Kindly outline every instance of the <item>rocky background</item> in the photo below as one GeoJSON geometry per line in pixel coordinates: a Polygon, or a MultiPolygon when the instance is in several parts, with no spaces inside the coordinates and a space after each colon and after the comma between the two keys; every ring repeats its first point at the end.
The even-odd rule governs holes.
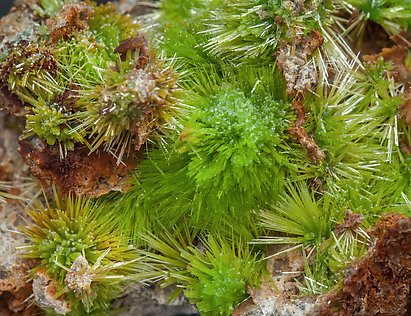
{"type": "MultiPolygon", "coordinates": [[[[370,252],[359,262],[352,263],[348,268],[341,289],[337,289],[324,297],[309,297],[302,299],[291,299],[298,293],[297,286],[298,277],[304,268],[303,256],[297,251],[286,253],[271,259],[268,263],[270,271],[279,291],[275,291],[271,283],[267,283],[257,290],[249,289],[250,297],[234,311],[234,315],[329,315],[331,311],[328,301],[337,299],[344,308],[339,315],[352,315],[366,307],[375,306],[376,313],[384,310],[384,315],[406,315],[411,309],[410,289],[411,283],[411,219],[389,214],[383,218],[370,233],[373,238],[370,252]]],[[[24,211],[25,197],[34,194],[40,190],[38,184],[30,177],[28,168],[18,152],[19,121],[16,117],[0,111],[0,181],[11,181],[13,186],[8,193],[18,196],[22,199],[7,199],[5,204],[0,202],[0,316],[15,315],[33,315],[39,312],[38,308],[31,303],[31,284],[27,277],[27,272],[36,262],[20,258],[18,247],[24,243],[23,236],[18,233],[17,226],[25,224],[28,219],[24,211]]],[[[113,305],[116,315],[160,315],[169,316],[196,315],[195,308],[182,297],[171,306],[167,305],[167,297],[170,291],[153,286],[140,286],[129,290],[122,298],[115,301],[113,305]]],[[[6,36],[11,36],[21,31],[25,24],[25,3],[36,0],[15,0],[15,7],[11,9],[10,14],[0,19],[0,41],[6,36]]],[[[368,54],[376,54],[386,45],[388,38],[379,38],[380,34],[377,29],[361,49],[368,54]]],[[[134,0],[122,0],[120,4],[121,11],[136,15],[147,12],[148,7],[139,4],[134,0]]],[[[0,92],[0,109],[7,103],[7,108],[21,108],[22,103],[16,102],[3,88],[0,92]]],[[[0,4],[0,15],[5,16],[13,0],[2,0],[0,4]]],[[[270,249],[268,254],[282,251],[278,247],[270,249]]]]}

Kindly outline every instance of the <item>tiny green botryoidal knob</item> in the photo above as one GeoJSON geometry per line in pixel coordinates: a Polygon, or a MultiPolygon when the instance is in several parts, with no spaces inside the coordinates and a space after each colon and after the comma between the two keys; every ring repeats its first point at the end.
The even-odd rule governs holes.
{"type": "Polygon", "coordinates": [[[77,141],[81,141],[85,135],[84,132],[82,136],[79,132],[71,130],[70,123],[73,118],[71,113],[57,104],[47,104],[44,100],[39,99],[38,103],[31,108],[32,114],[28,114],[26,117],[26,128],[28,132],[25,137],[35,134],[46,141],[48,145],[53,145],[57,142],[64,148],[64,152],[74,149],[74,143],[77,141]]]}

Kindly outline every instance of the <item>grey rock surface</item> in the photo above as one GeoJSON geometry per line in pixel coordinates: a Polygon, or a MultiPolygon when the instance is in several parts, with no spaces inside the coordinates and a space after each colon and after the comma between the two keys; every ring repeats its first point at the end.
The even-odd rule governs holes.
{"type": "Polygon", "coordinates": [[[168,305],[168,297],[171,293],[173,289],[169,288],[164,289],[157,286],[144,286],[142,285],[137,287],[122,297],[118,299],[112,304],[115,309],[126,309],[118,314],[120,316],[155,316],[159,315],[164,316],[170,316],[197,315],[194,305],[193,307],[184,296],[180,296],[172,305],[168,305]]]}
{"type": "MultiPolygon", "coordinates": [[[[28,270],[32,267],[33,261],[20,258],[18,247],[24,243],[24,239],[23,235],[19,234],[17,227],[20,225],[25,225],[28,220],[22,200],[6,199],[0,202],[0,315],[29,315],[26,309],[25,299],[31,295],[31,284],[27,282],[27,276],[28,270]]],[[[31,194],[30,190],[24,191],[25,189],[22,184],[28,174],[28,170],[17,151],[18,144],[17,141],[18,133],[12,129],[6,128],[6,122],[13,122],[4,112],[0,112],[0,181],[7,181],[10,185],[10,194],[17,195],[24,197],[25,194],[31,194]],[[14,187],[18,189],[11,189],[14,187]]]]}

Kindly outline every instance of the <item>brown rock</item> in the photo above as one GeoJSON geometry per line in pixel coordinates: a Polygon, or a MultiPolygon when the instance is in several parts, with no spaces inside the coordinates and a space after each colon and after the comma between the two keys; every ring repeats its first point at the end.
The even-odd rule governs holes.
{"type": "Polygon", "coordinates": [[[349,209],[346,210],[346,215],[342,222],[340,222],[336,223],[334,230],[335,235],[338,236],[344,232],[348,230],[352,230],[358,228],[364,218],[363,215],[359,214],[355,214],[349,209]]]}
{"type": "Polygon", "coordinates": [[[401,82],[409,82],[410,78],[410,73],[411,69],[408,68],[405,64],[405,60],[408,54],[406,46],[395,45],[390,48],[382,48],[382,51],[380,53],[372,55],[364,55],[363,58],[364,61],[370,64],[374,64],[377,62],[378,58],[383,57],[385,62],[391,61],[393,65],[393,69],[390,72],[394,77],[396,81],[401,82]]]}
{"type": "Polygon", "coordinates": [[[317,83],[317,77],[315,69],[311,65],[307,65],[307,56],[312,54],[312,52],[323,44],[324,39],[318,31],[313,31],[310,35],[297,37],[291,45],[282,39],[280,43],[280,48],[277,54],[277,63],[279,68],[282,72],[287,83],[287,94],[294,95],[299,92],[301,93],[305,90],[309,89],[317,83]]]}
{"type": "Polygon", "coordinates": [[[292,126],[289,130],[289,134],[297,138],[303,148],[306,149],[310,157],[314,163],[324,160],[326,156],[325,154],[319,147],[312,137],[308,135],[303,126],[306,120],[305,111],[302,104],[301,100],[298,99],[293,102],[293,108],[297,113],[297,118],[295,122],[292,122],[292,126]]]}
{"type": "MultiPolygon", "coordinates": [[[[29,220],[23,206],[18,200],[7,199],[4,201],[0,200],[0,315],[29,315],[37,309],[34,307],[28,308],[29,302],[24,301],[31,295],[31,283],[28,282],[27,277],[28,270],[34,267],[36,263],[35,261],[26,259],[21,259],[16,248],[24,243],[24,239],[23,235],[16,233],[18,226],[23,224],[29,220]]],[[[24,188],[25,192],[16,189],[9,193],[16,195],[31,194],[21,185],[25,178],[28,174],[28,170],[22,159],[19,156],[17,150],[17,140],[18,134],[16,131],[5,128],[5,121],[13,122],[4,112],[0,112],[0,181],[7,181],[11,187],[20,188],[24,188]]]]}
{"type": "Polygon", "coordinates": [[[360,261],[351,263],[347,269],[342,285],[323,298],[318,310],[319,315],[336,315],[340,316],[347,315],[407,315],[410,302],[411,272],[411,218],[407,218],[397,214],[389,214],[382,217],[380,221],[370,233],[376,237],[372,243],[368,254],[360,261]]]}
{"type": "MultiPolygon", "coordinates": [[[[11,261],[10,264],[5,266],[0,263],[0,315],[29,315],[38,310],[35,306],[30,306],[28,299],[31,295],[32,289],[31,283],[27,279],[27,274],[30,268],[34,267],[36,263],[32,260],[20,260],[16,258],[11,261]]],[[[10,239],[6,239],[5,242],[9,243],[10,239]]],[[[11,253],[11,257],[15,257],[13,253],[11,253]]],[[[14,248],[11,252],[15,252],[14,248]]],[[[8,243],[7,248],[10,248],[8,243]]]]}
{"type": "Polygon", "coordinates": [[[125,61],[127,51],[129,50],[133,52],[136,50],[139,52],[139,56],[137,66],[136,64],[136,69],[144,69],[149,59],[149,42],[148,37],[144,34],[140,33],[133,37],[122,42],[114,51],[115,54],[120,53],[122,61],[125,61]]]}
{"type": "Polygon", "coordinates": [[[5,110],[11,114],[22,118],[21,126],[25,126],[25,116],[27,112],[25,108],[26,105],[15,95],[10,92],[7,87],[0,82],[0,111],[5,110]]]}
{"type": "Polygon", "coordinates": [[[66,3],[62,9],[57,13],[55,18],[47,20],[46,23],[50,31],[50,36],[54,44],[57,40],[70,34],[75,30],[87,29],[88,27],[87,23],[86,23],[93,11],[92,7],[84,2],[78,3],[66,3]]]}
{"type": "Polygon", "coordinates": [[[68,151],[66,156],[62,158],[59,151],[58,146],[50,146],[45,144],[38,137],[32,137],[20,141],[20,147],[19,151],[24,160],[29,166],[31,173],[39,179],[43,186],[50,188],[54,183],[62,195],[66,195],[71,192],[77,195],[86,195],[90,197],[96,197],[106,194],[112,190],[121,191],[128,187],[127,180],[128,171],[136,166],[136,161],[131,161],[118,165],[115,157],[104,151],[98,151],[91,153],[88,148],[77,148],[73,151],[68,151]]]}

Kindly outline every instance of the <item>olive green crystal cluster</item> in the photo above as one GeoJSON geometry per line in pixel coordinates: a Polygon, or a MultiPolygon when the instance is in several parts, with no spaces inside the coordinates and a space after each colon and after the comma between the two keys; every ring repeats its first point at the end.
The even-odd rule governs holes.
{"type": "Polygon", "coordinates": [[[140,27],[127,16],[123,16],[116,12],[114,4],[98,5],[92,2],[49,1],[45,0],[36,9],[41,21],[32,25],[33,31],[30,35],[5,45],[2,50],[2,59],[1,79],[27,106],[26,127],[24,137],[37,136],[49,145],[58,145],[62,158],[76,147],[87,146],[92,151],[103,149],[115,155],[120,163],[124,154],[139,150],[142,145],[154,132],[156,124],[166,125],[177,101],[178,89],[174,72],[165,62],[158,59],[154,51],[150,50],[147,37],[140,31],[140,27]]]}
{"type": "Polygon", "coordinates": [[[27,210],[34,223],[20,229],[31,240],[32,244],[22,247],[27,258],[41,258],[41,264],[31,272],[35,279],[33,286],[33,294],[42,308],[51,308],[62,314],[68,314],[71,310],[72,315],[86,314],[95,311],[104,311],[108,306],[110,300],[120,295],[123,291],[126,284],[130,284],[130,275],[137,272],[136,267],[133,263],[139,258],[135,250],[131,247],[118,229],[116,225],[111,224],[111,215],[106,213],[105,208],[85,199],[70,197],[64,200],[56,193],[54,197],[54,205],[47,204],[45,205],[39,204],[27,210]],[[53,291],[56,297],[55,301],[42,301],[38,299],[48,291],[53,291]],[[46,274],[49,284],[45,287],[36,281],[46,274]]]}
{"type": "Polygon", "coordinates": [[[322,294],[333,288],[343,277],[347,264],[366,254],[371,239],[365,230],[373,225],[383,213],[395,212],[411,216],[411,186],[410,121],[406,111],[411,67],[411,54],[408,47],[401,56],[401,78],[396,74],[395,65],[382,55],[363,63],[349,46],[361,41],[368,23],[378,23],[384,33],[403,39],[411,20],[411,4],[399,0],[363,1],[337,0],[163,0],[155,2],[155,11],[139,18],[139,24],[118,13],[113,4],[99,5],[89,1],[42,0],[34,9],[38,17],[32,27],[2,47],[0,79],[26,106],[24,138],[37,137],[51,146],[59,146],[63,162],[67,153],[85,147],[91,152],[108,151],[121,164],[125,156],[140,153],[143,158],[131,173],[130,187],[126,193],[111,193],[93,200],[71,196],[63,198],[57,194],[44,205],[32,206],[28,211],[34,222],[21,230],[31,241],[24,248],[26,257],[42,259],[40,265],[32,271],[34,293],[38,305],[61,314],[101,313],[132,282],[157,282],[163,287],[174,286],[171,302],[183,293],[202,315],[230,315],[259,285],[273,282],[266,267],[267,258],[276,256],[266,245],[289,245],[289,250],[302,249],[305,270],[298,277],[300,295],[322,294]],[[54,301],[40,301],[44,280],[55,289],[54,301]]]}

